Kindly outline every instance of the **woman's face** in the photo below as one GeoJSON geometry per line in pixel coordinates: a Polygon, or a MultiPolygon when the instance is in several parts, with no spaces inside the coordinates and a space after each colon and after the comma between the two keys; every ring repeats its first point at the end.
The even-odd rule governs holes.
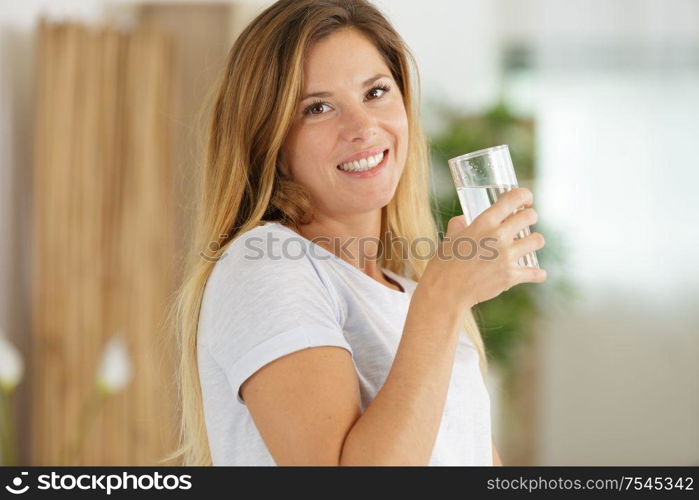
{"type": "Polygon", "coordinates": [[[305,84],[301,101],[296,108],[294,122],[282,149],[283,161],[280,167],[289,176],[289,168],[295,181],[310,190],[314,209],[333,219],[339,216],[371,212],[384,206],[391,200],[405,164],[408,144],[408,121],[401,93],[382,57],[370,40],[354,29],[342,29],[319,41],[310,48],[304,63],[305,84]],[[373,163],[346,164],[352,160],[375,157],[373,161],[380,159],[383,151],[385,157],[376,167],[362,173],[349,173],[337,168],[340,164],[351,169],[368,167],[373,163]],[[320,92],[321,96],[308,96],[320,92]]]}

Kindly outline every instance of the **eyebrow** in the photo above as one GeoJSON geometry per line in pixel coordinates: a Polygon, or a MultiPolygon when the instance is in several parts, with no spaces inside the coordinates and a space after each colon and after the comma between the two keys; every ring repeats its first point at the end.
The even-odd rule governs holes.
{"type": "MultiPolygon", "coordinates": [[[[314,97],[331,97],[333,94],[330,92],[324,91],[320,91],[322,92],[318,92],[307,94],[302,97],[301,101],[304,101],[309,98],[314,97]]],[[[362,83],[362,87],[367,87],[377,80],[383,77],[388,78],[388,75],[380,73],[373,76],[362,83]]]]}

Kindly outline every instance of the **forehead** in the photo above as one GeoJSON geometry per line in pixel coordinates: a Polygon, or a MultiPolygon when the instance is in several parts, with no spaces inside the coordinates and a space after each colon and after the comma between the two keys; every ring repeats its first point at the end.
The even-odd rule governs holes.
{"type": "Polygon", "coordinates": [[[329,83],[341,81],[351,84],[358,84],[363,81],[369,76],[379,72],[390,73],[384,59],[371,40],[357,30],[344,28],[337,31],[315,43],[310,47],[304,62],[304,84],[306,91],[327,90],[319,87],[325,82],[329,83]]]}

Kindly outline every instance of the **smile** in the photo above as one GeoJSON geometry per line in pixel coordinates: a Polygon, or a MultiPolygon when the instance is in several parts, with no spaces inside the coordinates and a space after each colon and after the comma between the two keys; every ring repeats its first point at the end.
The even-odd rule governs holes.
{"type": "Polygon", "coordinates": [[[341,164],[336,167],[338,170],[347,175],[357,178],[373,177],[383,170],[388,160],[389,151],[388,149],[376,155],[356,161],[341,164]]]}

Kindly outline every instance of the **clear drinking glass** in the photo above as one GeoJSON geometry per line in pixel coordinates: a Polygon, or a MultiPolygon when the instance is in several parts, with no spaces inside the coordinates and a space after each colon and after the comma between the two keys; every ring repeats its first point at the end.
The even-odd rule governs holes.
{"type": "MultiPolygon", "coordinates": [[[[506,192],[518,186],[508,146],[504,144],[458,156],[447,161],[449,165],[459,198],[467,223],[471,224],[478,215],[492,205],[506,192]]],[[[534,251],[518,259],[519,266],[533,267],[540,268],[534,251]]],[[[526,226],[514,239],[520,239],[530,234],[530,229],[526,226]]]]}

